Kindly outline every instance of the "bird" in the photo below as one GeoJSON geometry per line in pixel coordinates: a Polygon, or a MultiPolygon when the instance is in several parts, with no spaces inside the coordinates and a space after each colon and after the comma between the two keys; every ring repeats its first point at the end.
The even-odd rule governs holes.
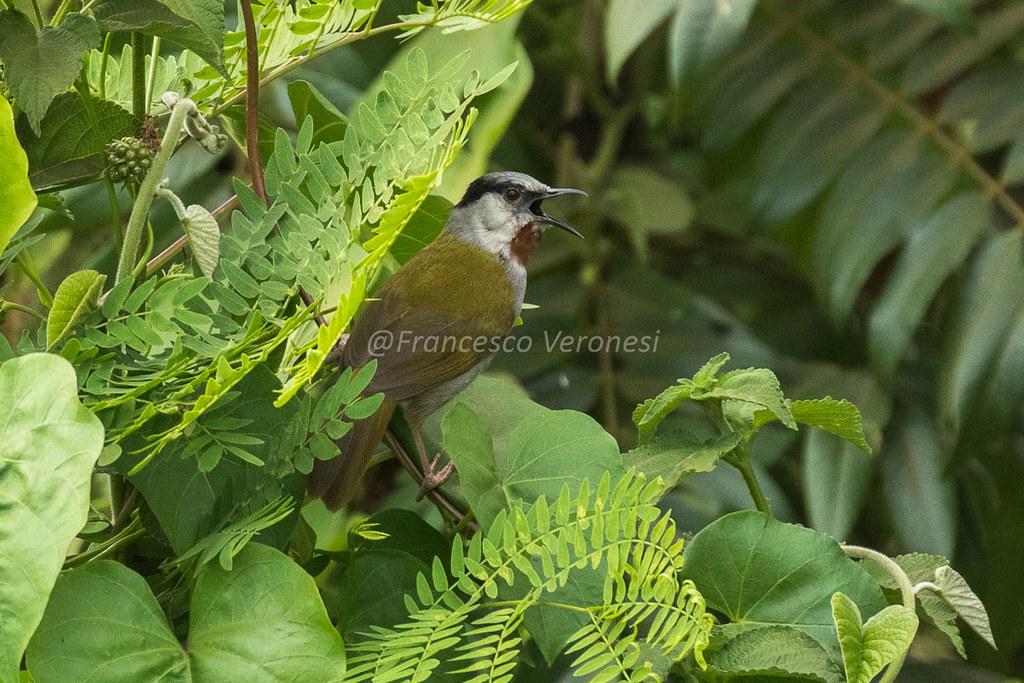
{"type": "Polygon", "coordinates": [[[341,354],[340,368],[360,369],[376,358],[378,367],[363,396],[384,393],[384,401],[374,415],[356,422],[338,442],[340,454],[329,460],[317,460],[307,479],[307,493],[313,498],[322,498],[328,509],[336,510],[348,503],[357,492],[367,466],[398,405],[409,425],[424,475],[419,497],[444,482],[453,470],[452,462],[437,470],[441,452],[428,459],[421,430],[425,420],[461,392],[487,367],[497,348],[493,341],[506,338],[522,310],[527,280],[526,264],[546,228],[554,226],[582,238],[577,230],[544,212],[542,202],[562,195],[587,195],[581,189],[553,188],[522,172],[489,172],[470,183],[437,237],[391,275],[355,321],[341,354]],[[380,339],[391,340],[389,349],[379,349],[380,339]]]}

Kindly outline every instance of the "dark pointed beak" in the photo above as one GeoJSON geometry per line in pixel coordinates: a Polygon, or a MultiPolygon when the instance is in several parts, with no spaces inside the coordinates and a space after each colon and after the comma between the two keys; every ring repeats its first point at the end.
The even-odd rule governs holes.
{"type": "MultiPolygon", "coordinates": [[[[583,238],[583,235],[567,224],[543,212],[537,204],[540,211],[538,218],[543,222],[566,231],[578,237],[583,238]]],[[[572,188],[551,188],[540,200],[544,200],[564,195],[573,194],[587,196],[587,193],[581,190],[572,188]]]]}

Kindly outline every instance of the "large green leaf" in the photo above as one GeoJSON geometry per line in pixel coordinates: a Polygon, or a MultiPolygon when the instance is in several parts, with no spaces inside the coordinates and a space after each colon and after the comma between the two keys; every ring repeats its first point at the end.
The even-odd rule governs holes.
{"type": "Polygon", "coordinates": [[[36,30],[27,16],[16,11],[1,11],[0,16],[0,58],[5,68],[5,78],[17,103],[25,113],[32,129],[39,134],[41,122],[54,98],[71,86],[82,67],[82,57],[89,49],[100,45],[100,31],[93,19],[77,12],[68,14],[60,26],[45,26],[36,30]]]}
{"type": "Polygon", "coordinates": [[[656,27],[664,21],[677,5],[676,0],[646,0],[642,3],[631,0],[611,0],[605,15],[604,38],[608,80],[614,83],[627,59],[653,31],[656,27]]]}
{"type": "Polygon", "coordinates": [[[193,51],[227,77],[224,61],[223,41],[225,32],[224,17],[224,3],[219,0],[99,0],[91,5],[93,15],[105,31],[134,31],[164,38],[193,51]]]}
{"type": "Polygon", "coordinates": [[[331,624],[312,578],[281,552],[253,542],[239,553],[230,572],[211,562],[200,571],[192,594],[188,646],[183,650],[144,579],[126,567],[110,561],[93,562],[62,577],[46,609],[46,614],[29,648],[28,665],[36,680],[75,683],[82,680],[101,680],[113,683],[158,680],[216,683],[233,680],[247,680],[255,683],[314,682],[340,679],[346,660],[341,637],[331,624]]]}
{"type": "Polygon", "coordinates": [[[87,520],[91,473],[103,444],[103,429],[99,420],[77,400],[77,379],[71,365],[61,357],[47,354],[33,354],[5,361],[0,367],[0,551],[0,680],[15,683],[22,654],[40,620],[70,543],[87,520]]]}
{"type": "Polygon", "coordinates": [[[98,560],[62,575],[56,583],[42,622],[32,639],[28,652],[28,668],[36,681],[75,681],[90,680],[127,683],[131,681],[157,680],[170,682],[194,680],[189,671],[188,657],[171,630],[168,621],[145,579],[124,565],[108,560],[98,560]]]}
{"type": "Polygon", "coordinates": [[[887,605],[877,584],[867,572],[845,556],[838,544],[829,537],[801,526],[783,523],[757,511],[741,511],[724,516],[700,531],[686,547],[684,575],[695,583],[710,607],[721,612],[733,622],[733,629],[742,630],[754,625],[780,625],[798,628],[818,640],[838,662],[838,644],[831,614],[831,597],[838,590],[851,597],[863,613],[874,614],[887,605]]]}
{"type": "Polygon", "coordinates": [[[331,623],[312,577],[280,551],[252,542],[235,558],[233,571],[226,571],[216,563],[209,563],[199,574],[192,597],[188,646],[196,681],[246,680],[255,683],[286,681],[326,681],[340,678],[345,666],[345,654],[341,637],[331,623]]]}
{"type": "Polygon", "coordinates": [[[542,495],[554,501],[565,484],[576,490],[585,477],[598,482],[606,472],[611,472],[613,484],[624,472],[621,456],[615,441],[592,417],[573,411],[552,411],[539,406],[529,410],[520,421],[505,420],[513,428],[494,435],[484,420],[473,411],[471,402],[459,397],[442,419],[445,449],[455,463],[463,490],[483,528],[488,528],[497,513],[516,501],[534,501],[542,495]]]}
{"type": "Polygon", "coordinates": [[[0,214],[0,255],[5,250],[10,240],[18,230],[30,217],[38,202],[28,178],[28,162],[26,154],[19,143],[15,133],[13,112],[7,100],[0,96],[0,157],[4,162],[0,167],[0,206],[6,207],[0,214]]]}
{"type": "Polygon", "coordinates": [[[93,100],[92,105],[95,124],[86,125],[91,119],[80,97],[73,93],[65,93],[57,97],[43,119],[38,136],[31,131],[24,117],[19,117],[17,125],[19,137],[23,142],[29,161],[29,177],[35,190],[41,192],[96,178],[105,168],[105,147],[108,141],[137,133],[139,123],[128,111],[113,103],[103,100],[93,100]]]}
{"type": "Polygon", "coordinates": [[[678,82],[691,67],[698,70],[708,67],[736,42],[746,26],[755,4],[755,0],[733,0],[729,2],[709,2],[705,0],[677,0],[678,7],[670,28],[669,41],[669,72],[673,82],[678,82]]]}

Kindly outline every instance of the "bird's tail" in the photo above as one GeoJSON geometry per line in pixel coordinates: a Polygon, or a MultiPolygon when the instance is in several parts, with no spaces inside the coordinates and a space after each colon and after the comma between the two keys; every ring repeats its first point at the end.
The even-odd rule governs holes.
{"type": "Polygon", "coordinates": [[[340,448],[340,454],[329,460],[316,460],[312,471],[307,478],[307,493],[314,498],[323,498],[327,508],[333,511],[348,503],[358,490],[360,482],[378,443],[382,440],[388,424],[395,410],[395,402],[384,401],[376,412],[366,419],[355,421],[351,429],[337,443],[340,448]]]}

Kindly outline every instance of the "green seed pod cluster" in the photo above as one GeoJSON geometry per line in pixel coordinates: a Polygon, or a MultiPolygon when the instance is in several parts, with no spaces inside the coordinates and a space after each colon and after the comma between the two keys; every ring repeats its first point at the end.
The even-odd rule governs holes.
{"type": "Polygon", "coordinates": [[[107,175],[116,182],[124,182],[141,183],[152,165],[153,151],[137,138],[133,137],[123,137],[123,138],[109,142],[106,148],[107,157],[107,175]]]}

